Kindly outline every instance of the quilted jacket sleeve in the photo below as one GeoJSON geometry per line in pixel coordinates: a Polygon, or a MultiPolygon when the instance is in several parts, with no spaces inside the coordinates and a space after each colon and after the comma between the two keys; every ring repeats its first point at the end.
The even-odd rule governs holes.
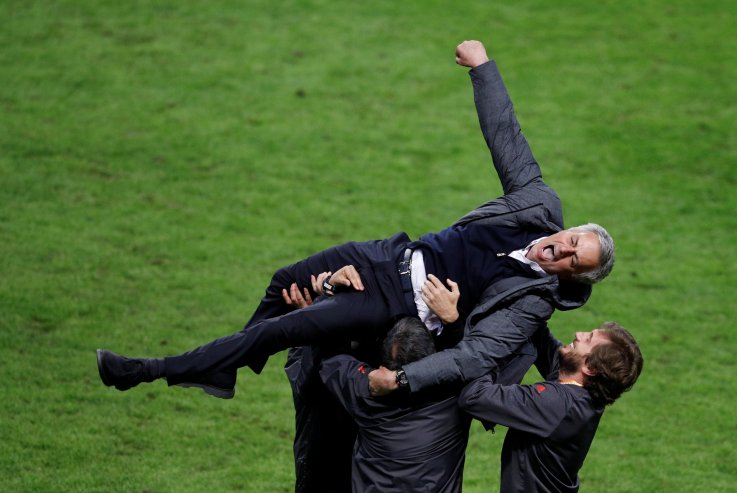
{"type": "Polygon", "coordinates": [[[470,72],[478,118],[483,136],[491,153],[492,161],[504,191],[504,195],[488,202],[468,213],[456,223],[460,225],[473,221],[485,221],[498,225],[510,227],[533,227],[544,230],[557,231],[563,227],[563,215],[560,200],[556,192],[543,181],[540,168],[521,129],[508,93],[494,60],[473,68],[470,72]]]}
{"type": "Polygon", "coordinates": [[[554,308],[549,301],[535,294],[526,294],[507,305],[490,312],[469,327],[464,337],[458,345],[404,366],[412,392],[436,385],[448,383],[468,382],[485,374],[496,368],[507,358],[527,342],[539,328],[543,327],[552,314],[554,308]]]}

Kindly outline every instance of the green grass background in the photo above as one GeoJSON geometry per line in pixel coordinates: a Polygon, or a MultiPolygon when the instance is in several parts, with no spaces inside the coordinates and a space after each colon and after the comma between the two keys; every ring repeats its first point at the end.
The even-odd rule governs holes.
{"type": "MultiPolygon", "coordinates": [[[[454,66],[453,49],[463,39],[482,39],[498,62],[545,178],[563,198],[568,226],[591,220],[606,225],[617,241],[618,265],[582,310],[555,314],[550,326],[561,339],[613,319],[635,332],[647,361],[638,386],[607,411],[581,474],[583,492],[729,492],[737,481],[734,299],[736,207],[737,6],[720,0],[450,2],[338,1],[1,1],[0,8],[0,480],[2,492],[287,492],[292,490],[292,406],[281,354],[273,357],[261,377],[242,370],[235,399],[227,402],[158,382],[122,394],[101,385],[93,351],[99,346],[139,356],[174,354],[239,329],[249,317],[275,268],[342,241],[382,238],[402,229],[415,236],[444,228],[468,210],[501,193],[476,122],[467,70],[454,66]]],[[[473,426],[463,489],[472,493],[498,490],[499,453],[504,433],[488,434],[473,426]]]]}

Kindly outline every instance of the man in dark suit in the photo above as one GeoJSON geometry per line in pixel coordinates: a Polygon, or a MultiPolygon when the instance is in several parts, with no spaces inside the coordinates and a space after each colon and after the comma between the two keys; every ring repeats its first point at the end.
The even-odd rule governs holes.
{"type": "MultiPolygon", "coordinates": [[[[98,366],[102,382],[123,391],[142,383],[165,377],[169,385],[196,386],[217,397],[233,397],[237,368],[248,366],[259,374],[270,354],[295,346],[305,346],[333,339],[378,338],[392,321],[402,316],[419,316],[426,325],[442,337],[449,325],[466,323],[465,336],[458,346],[407,365],[400,372],[381,371],[371,385],[383,393],[404,384],[413,391],[445,382],[468,380],[486,374],[525,344],[529,337],[548,320],[554,309],[574,309],[584,304],[591,292],[590,284],[601,280],[610,272],[613,262],[613,241],[602,227],[590,224],[564,231],[561,205],[556,193],[543,182],[539,168],[521,132],[510,101],[494,62],[490,62],[481,42],[463,42],[456,50],[457,63],[470,67],[479,120],[504,190],[504,196],[480,206],[447,229],[411,241],[404,232],[384,240],[345,244],[324,251],[276,272],[255,314],[242,331],[217,340],[182,355],[163,359],[133,359],[98,349],[98,366]],[[358,287],[296,311],[283,302],[283,291],[293,284],[310,287],[312,274],[334,270],[350,263],[360,271],[360,283],[350,280],[345,284],[358,287]],[[440,316],[427,305],[433,303],[423,291],[429,276],[440,298],[459,296],[457,312],[440,316]]],[[[330,291],[333,285],[327,279],[325,286],[330,291]]]]}
{"type": "MultiPolygon", "coordinates": [[[[463,339],[453,347],[407,365],[395,372],[381,367],[370,375],[371,388],[376,395],[383,395],[404,386],[414,391],[449,382],[469,381],[486,374],[511,355],[535,353],[528,341],[545,324],[555,309],[568,310],[582,306],[591,294],[590,284],[601,280],[611,269],[613,262],[613,243],[607,233],[597,225],[590,224],[551,234],[539,240],[533,240],[525,248],[506,253],[498,250],[496,255],[512,269],[487,285],[473,306],[469,314],[461,299],[459,309],[462,315],[467,313],[463,339]]],[[[535,236],[546,230],[552,233],[564,223],[558,195],[542,179],[540,169],[518,124],[511,101],[494,62],[489,60],[484,46],[479,41],[465,41],[456,48],[456,63],[469,67],[479,121],[503,187],[504,195],[481,206],[460,219],[452,228],[489,231],[503,235],[519,231],[530,232],[535,236]]],[[[460,284],[463,294],[471,283],[460,284]]],[[[466,271],[473,272],[473,265],[469,262],[466,271]]]]}

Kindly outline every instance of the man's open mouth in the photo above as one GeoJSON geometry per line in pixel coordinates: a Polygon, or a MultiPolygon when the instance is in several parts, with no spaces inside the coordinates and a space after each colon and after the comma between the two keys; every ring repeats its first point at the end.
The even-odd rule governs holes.
{"type": "Polygon", "coordinates": [[[554,260],[555,256],[555,253],[554,246],[550,245],[549,246],[545,246],[542,250],[542,254],[541,256],[546,260],[550,261],[554,260]]]}

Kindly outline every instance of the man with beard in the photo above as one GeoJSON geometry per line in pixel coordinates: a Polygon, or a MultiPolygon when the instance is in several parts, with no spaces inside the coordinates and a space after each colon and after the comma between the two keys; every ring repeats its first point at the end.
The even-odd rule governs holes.
{"type": "Polygon", "coordinates": [[[531,385],[515,385],[507,386],[495,384],[489,376],[479,378],[465,387],[459,398],[459,407],[488,426],[492,422],[510,427],[503,445],[501,463],[501,493],[576,492],[579,488],[578,472],[582,466],[605,408],[634,385],[642,369],[643,359],[636,341],[628,331],[614,322],[608,322],[593,331],[576,333],[573,342],[564,346],[550,334],[549,330],[540,330],[533,339],[539,353],[535,365],[547,381],[531,385]]]}

